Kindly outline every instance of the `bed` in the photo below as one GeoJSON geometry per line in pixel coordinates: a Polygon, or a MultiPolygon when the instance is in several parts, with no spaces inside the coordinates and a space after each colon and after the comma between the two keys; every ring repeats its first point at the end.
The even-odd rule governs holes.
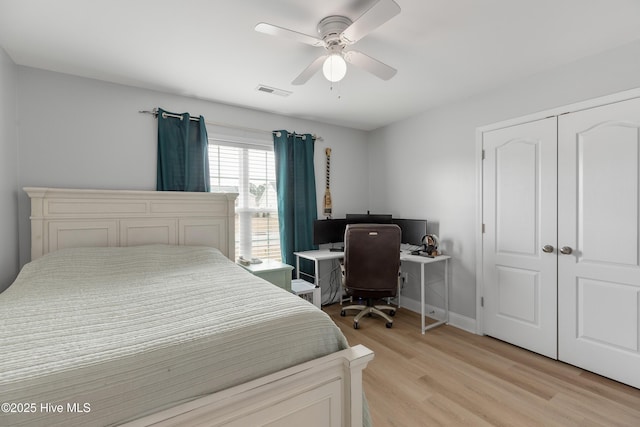
{"type": "Polygon", "coordinates": [[[166,426],[204,425],[357,426],[369,424],[367,407],[362,394],[362,372],[374,354],[363,346],[349,347],[343,335],[327,315],[306,301],[255,276],[233,263],[233,195],[223,194],[27,188],[32,204],[32,261],[25,266],[12,286],[0,295],[0,404],[0,425],[31,426],[153,425],[166,426]]]}

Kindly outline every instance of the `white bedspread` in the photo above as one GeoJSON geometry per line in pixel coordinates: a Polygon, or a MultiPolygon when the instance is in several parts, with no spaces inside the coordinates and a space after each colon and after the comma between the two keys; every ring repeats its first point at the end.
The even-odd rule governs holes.
{"type": "Polygon", "coordinates": [[[346,348],[346,339],[328,316],[307,302],[250,274],[227,259],[215,249],[200,247],[144,246],[125,248],[89,248],[61,250],[47,255],[25,266],[12,286],[0,295],[0,402],[14,403],[13,409],[23,411],[26,405],[35,404],[35,410],[26,414],[0,413],[0,426],[113,425],[213,392],[346,348]],[[69,403],[77,408],[85,413],[69,411],[69,403]],[[64,405],[64,410],[59,414],[57,405],[64,405]]]}

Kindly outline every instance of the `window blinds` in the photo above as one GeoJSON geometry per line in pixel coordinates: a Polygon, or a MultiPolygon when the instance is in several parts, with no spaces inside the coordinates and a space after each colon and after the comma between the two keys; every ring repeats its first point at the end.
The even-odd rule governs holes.
{"type": "Polygon", "coordinates": [[[275,177],[275,161],[272,147],[246,144],[216,140],[209,140],[209,161],[211,181],[211,191],[238,192],[239,196],[236,202],[236,254],[249,258],[256,258],[281,260],[275,177]]]}

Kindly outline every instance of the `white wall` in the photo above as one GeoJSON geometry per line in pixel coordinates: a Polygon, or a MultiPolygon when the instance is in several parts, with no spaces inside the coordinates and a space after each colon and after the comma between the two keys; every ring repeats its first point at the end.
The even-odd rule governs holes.
{"type": "Polygon", "coordinates": [[[18,267],[18,239],[17,226],[18,222],[17,181],[18,168],[17,163],[18,158],[17,149],[17,116],[16,112],[18,72],[17,67],[2,48],[0,48],[0,292],[10,285],[17,275],[18,267]]]}
{"type": "MultiPolygon", "coordinates": [[[[319,215],[324,191],[325,147],[332,147],[332,196],[337,216],[349,211],[365,211],[368,204],[368,168],[366,132],[184,97],[98,81],[26,67],[18,67],[19,83],[18,112],[20,120],[20,144],[18,188],[33,186],[107,189],[131,189],[154,190],[156,181],[156,159],[157,123],[153,116],[137,112],[158,107],[174,112],[187,112],[204,116],[206,120],[265,130],[286,129],[291,131],[315,133],[325,140],[316,142],[315,152],[319,215]]],[[[28,197],[20,190],[19,215],[20,263],[24,264],[30,258],[29,205],[28,197]]]]}
{"type": "MultiPolygon", "coordinates": [[[[594,97],[640,86],[640,41],[519,82],[513,82],[491,92],[438,108],[370,133],[205,101],[113,84],[14,65],[4,52],[0,54],[0,149],[2,153],[1,183],[0,260],[4,276],[13,276],[15,260],[15,197],[19,198],[19,225],[20,265],[29,259],[29,202],[20,189],[25,186],[47,186],[93,188],[153,189],[155,185],[156,123],[152,117],[137,112],[159,106],[172,111],[202,114],[210,120],[263,129],[286,129],[320,134],[325,140],[316,144],[316,161],[319,215],[324,187],[324,147],[332,147],[332,191],[335,218],[350,212],[384,212],[407,218],[425,218],[431,221],[430,230],[442,237],[444,250],[454,257],[451,270],[451,309],[466,318],[475,318],[475,133],[479,126],[594,97]],[[9,124],[15,119],[13,106],[17,103],[19,129],[9,124]],[[9,159],[15,159],[17,148],[13,142],[19,137],[18,167],[9,159]]],[[[442,305],[442,271],[435,266],[427,271],[433,283],[427,294],[430,303],[442,305]]],[[[415,283],[420,276],[412,270],[404,295],[418,300],[415,283]]]]}
{"type": "MultiPolygon", "coordinates": [[[[476,169],[475,129],[480,126],[640,86],[640,41],[517,82],[513,82],[491,92],[428,111],[417,116],[372,132],[369,138],[370,204],[372,210],[393,212],[394,216],[424,218],[433,221],[432,231],[440,236],[445,252],[452,255],[450,306],[454,313],[467,318],[476,319],[475,267],[476,169]]],[[[442,306],[443,289],[440,270],[433,265],[428,272],[435,284],[427,292],[428,301],[437,306],[442,306]]],[[[403,294],[414,299],[420,299],[417,286],[406,286],[403,294]]],[[[417,272],[410,275],[410,282],[418,279],[417,272]]]]}

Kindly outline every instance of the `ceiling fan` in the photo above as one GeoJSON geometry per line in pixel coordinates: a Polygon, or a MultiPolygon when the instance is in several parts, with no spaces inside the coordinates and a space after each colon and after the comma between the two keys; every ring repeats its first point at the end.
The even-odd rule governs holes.
{"type": "Polygon", "coordinates": [[[327,16],[320,21],[317,26],[318,37],[312,36],[266,23],[260,23],[256,25],[255,30],[269,35],[284,37],[317,47],[324,47],[326,52],[317,58],[293,80],[292,85],[301,85],[305,83],[321,68],[325,77],[332,82],[340,81],[346,74],[347,62],[365,70],[384,80],[388,80],[396,74],[397,70],[361,52],[354,50],[345,50],[346,47],[352,45],[378,27],[398,14],[401,9],[394,0],[377,0],[370,8],[354,21],[344,16],[335,15],[327,16]]]}

